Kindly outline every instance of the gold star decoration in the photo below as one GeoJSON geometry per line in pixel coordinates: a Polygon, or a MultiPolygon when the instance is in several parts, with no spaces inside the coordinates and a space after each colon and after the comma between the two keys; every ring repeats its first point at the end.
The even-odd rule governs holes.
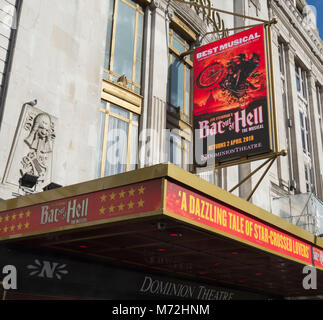
{"type": "Polygon", "coordinates": [[[30,217],[31,213],[29,210],[25,213],[27,218],[30,217]]]}
{"type": "Polygon", "coordinates": [[[129,192],[129,196],[134,196],[135,192],[136,191],[132,188],[127,192],[129,192]]]}
{"type": "Polygon", "coordinates": [[[102,207],[101,207],[99,211],[100,211],[100,215],[104,215],[105,213],[106,208],[102,207]]]}
{"type": "Polygon", "coordinates": [[[111,194],[110,195],[110,200],[114,200],[116,195],[114,192],[111,194]]]}
{"type": "Polygon", "coordinates": [[[8,231],[8,227],[6,225],[5,228],[2,230],[6,233],[8,231]]]}
{"type": "Polygon", "coordinates": [[[19,215],[19,219],[22,219],[24,217],[24,213],[22,212],[20,212],[19,215]]]}
{"type": "Polygon", "coordinates": [[[122,211],[124,208],[125,206],[122,202],[118,207],[119,211],[122,211]]]}
{"type": "Polygon", "coordinates": [[[103,194],[100,199],[102,203],[103,202],[106,202],[107,196],[106,194],[103,194]]]}
{"type": "Polygon", "coordinates": [[[1,223],[3,219],[0,215],[0,223],[1,223]]]}
{"type": "Polygon", "coordinates": [[[9,216],[8,215],[5,217],[5,221],[8,222],[9,220],[9,216]]]}
{"type": "Polygon", "coordinates": [[[16,220],[17,215],[15,214],[14,213],[11,217],[11,218],[13,221],[16,220]]]}
{"type": "Polygon", "coordinates": [[[121,198],[124,198],[125,194],[126,193],[122,190],[119,194],[120,199],[121,198]]]}
{"type": "Polygon", "coordinates": [[[15,226],[13,225],[10,227],[10,231],[14,231],[15,230],[15,226]]]}
{"type": "Polygon", "coordinates": [[[138,207],[143,207],[144,205],[144,201],[141,199],[142,200],[138,201],[138,207]]]}
{"type": "Polygon", "coordinates": [[[111,213],[114,212],[115,206],[111,205],[109,208],[109,212],[111,213]]]}
{"type": "Polygon", "coordinates": [[[145,194],[144,193],[145,189],[146,188],[142,186],[137,190],[139,191],[139,195],[145,194]]]}
{"type": "Polygon", "coordinates": [[[22,228],[22,224],[20,222],[17,227],[18,230],[21,230],[22,228]]]}
{"type": "Polygon", "coordinates": [[[28,222],[24,224],[25,228],[28,229],[30,225],[30,223],[28,222]]]}
{"type": "Polygon", "coordinates": [[[131,200],[128,204],[128,209],[133,209],[134,208],[134,204],[131,200]]]}

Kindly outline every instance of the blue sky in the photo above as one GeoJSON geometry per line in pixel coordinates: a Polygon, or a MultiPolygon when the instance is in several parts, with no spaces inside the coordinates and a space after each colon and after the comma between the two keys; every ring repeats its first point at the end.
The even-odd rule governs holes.
{"type": "Polygon", "coordinates": [[[323,0],[307,0],[307,3],[310,5],[316,6],[315,7],[317,11],[317,25],[319,30],[320,36],[323,40],[323,0]]]}

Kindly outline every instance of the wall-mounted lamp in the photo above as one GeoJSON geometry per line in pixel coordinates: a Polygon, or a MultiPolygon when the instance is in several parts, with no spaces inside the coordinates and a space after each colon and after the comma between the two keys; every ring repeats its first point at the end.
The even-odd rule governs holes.
{"type": "Polygon", "coordinates": [[[31,189],[35,187],[38,181],[38,178],[40,177],[35,176],[25,173],[19,180],[19,186],[22,187],[30,188],[31,189]]]}
{"type": "Polygon", "coordinates": [[[60,188],[63,186],[52,182],[51,183],[43,188],[43,191],[46,191],[54,189],[60,188]]]}

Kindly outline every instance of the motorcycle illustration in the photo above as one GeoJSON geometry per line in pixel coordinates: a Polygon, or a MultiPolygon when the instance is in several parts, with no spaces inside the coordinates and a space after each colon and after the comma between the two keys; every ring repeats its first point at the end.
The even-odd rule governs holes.
{"type": "Polygon", "coordinates": [[[199,88],[204,89],[214,87],[211,91],[215,89],[217,83],[224,90],[226,90],[233,96],[238,99],[242,98],[246,95],[249,88],[253,89],[253,90],[257,89],[248,79],[257,68],[258,68],[260,60],[260,56],[256,53],[252,53],[251,57],[247,61],[245,53],[240,53],[237,57],[233,58],[229,61],[225,67],[221,63],[215,62],[211,64],[205,68],[201,71],[197,78],[196,83],[199,88]]]}

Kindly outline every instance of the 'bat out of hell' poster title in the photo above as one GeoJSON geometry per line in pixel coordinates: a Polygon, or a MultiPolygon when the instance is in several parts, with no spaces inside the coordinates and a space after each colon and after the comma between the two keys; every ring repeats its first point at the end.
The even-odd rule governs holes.
{"type": "Polygon", "coordinates": [[[266,56],[264,34],[264,26],[259,26],[204,46],[195,50],[194,57],[194,123],[196,135],[195,140],[196,146],[197,163],[203,164],[206,160],[211,163],[238,158],[242,156],[265,153],[270,151],[269,122],[268,90],[266,74],[266,56]]]}

